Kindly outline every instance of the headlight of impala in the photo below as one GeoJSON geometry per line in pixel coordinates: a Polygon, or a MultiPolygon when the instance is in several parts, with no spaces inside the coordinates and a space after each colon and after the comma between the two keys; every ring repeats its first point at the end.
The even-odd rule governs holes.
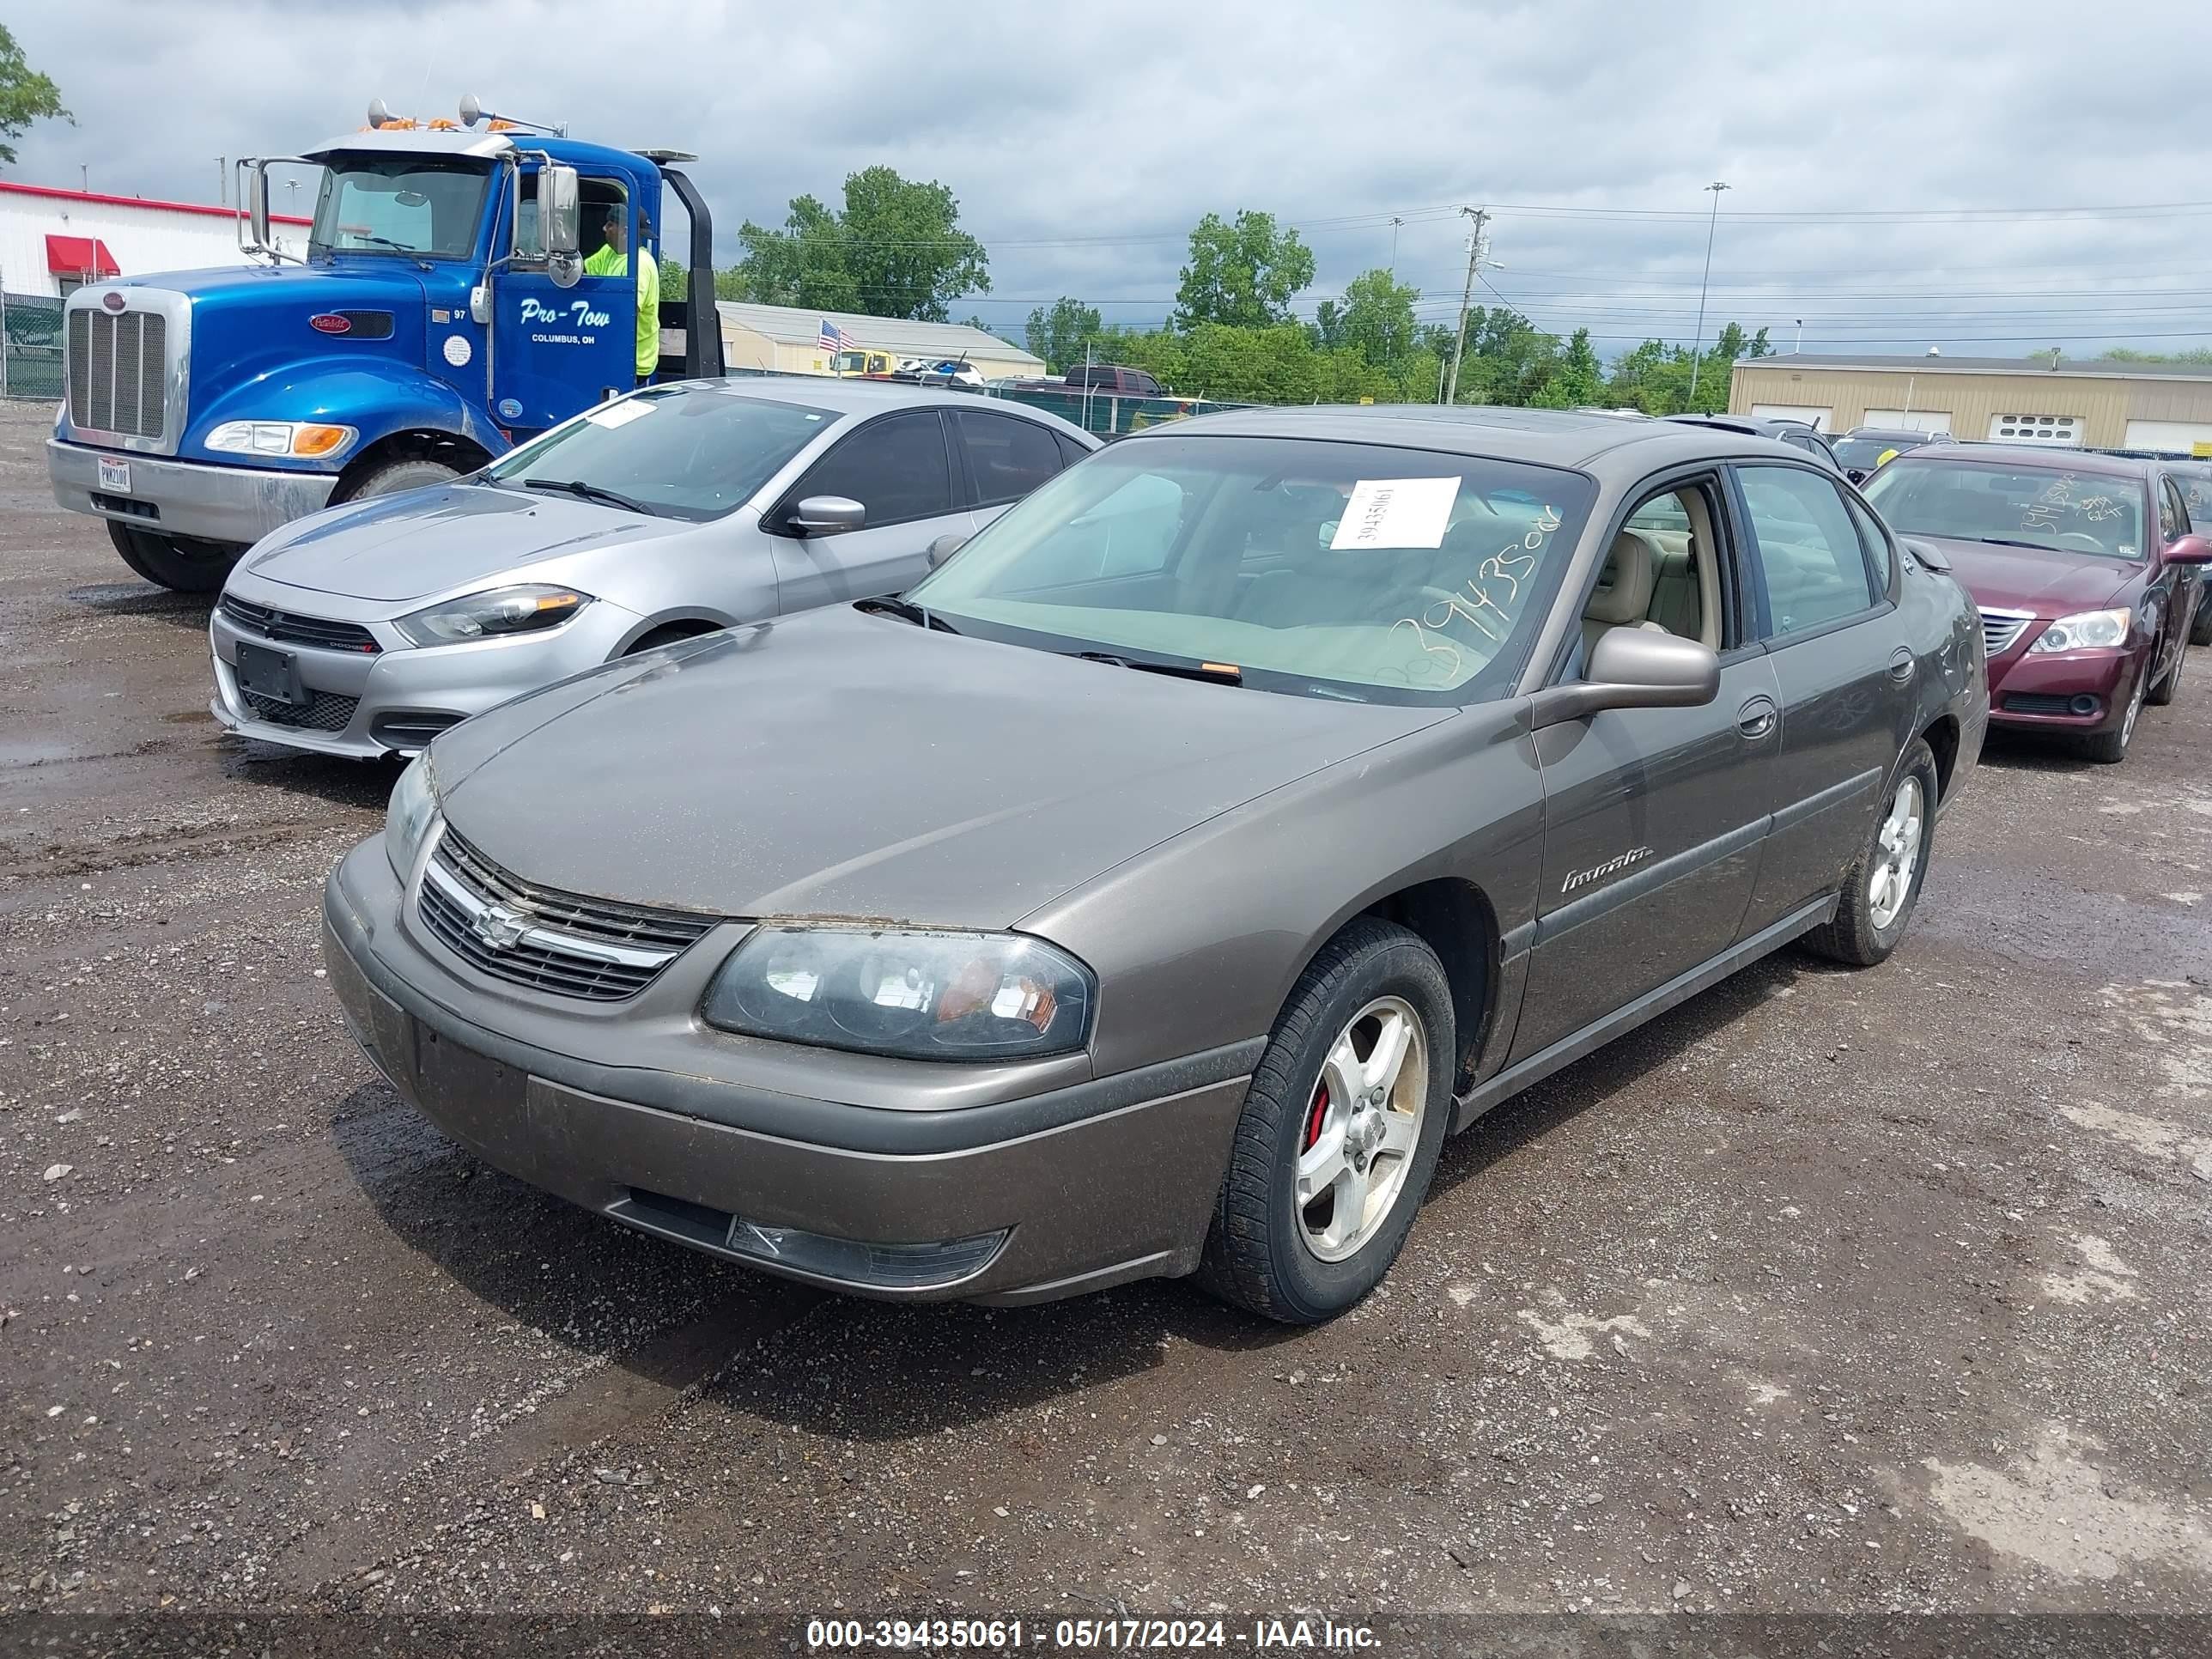
{"type": "Polygon", "coordinates": [[[524,584],[483,591],[424,609],[398,620],[394,626],[416,647],[429,647],[550,629],[565,624],[592,601],[589,595],[562,587],[539,584],[524,584]]]}
{"type": "Polygon", "coordinates": [[[388,857],[396,873],[404,882],[410,873],[424,837],[439,806],[434,781],[428,756],[418,757],[405,768],[395,786],[388,805],[385,836],[388,857]]]}
{"type": "Polygon", "coordinates": [[[226,453],[296,459],[325,459],[335,457],[350,446],[357,435],[356,429],[349,426],[312,422],[234,421],[219,424],[209,435],[205,443],[210,449],[226,453]]]}
{"type": "Polygon", "coordinates": [[[700,1012],[708,1024],[743,1035],[914,1059],[967,1060],[1025,1058],[1075,1051],[1084,1045],[1095,994],[1089,970],[1055,946],[1023,936],[933,931],[768,926],[749,936],[716,975],[700,1012]]]}
{"type": "Polygon", "coordinates": [[[2125,607],[2077,613],[2052,621],[2030,646],[2031,652],[2053,652],[2088,648],[2124,647],[2129,640],[2133,612],[2125,607]]]}

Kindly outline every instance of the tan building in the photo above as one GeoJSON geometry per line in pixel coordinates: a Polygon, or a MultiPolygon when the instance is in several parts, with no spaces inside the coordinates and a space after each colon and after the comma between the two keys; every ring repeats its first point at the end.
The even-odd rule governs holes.
{"type": "Polygon", "coordinates": [[[2066,447],[2142,448],[2185,454],[2212,454],[2212,365],[2059,359],[2054,368],[2047,354],[2030,359],[1956,358],[1936,356],[1846,357],[1804,353],[1737,361],[1732,370],[1729,412],[1806,420],[1825,432],[1843,433],[1860,425],[1947,433],[1960,439],[2029,441],[2066,447]]]}
{"type": "Polygon", "coordinates": [[[718,301],[726,367],[822,374],[830,374],[831,353],[820,343],[823,323],[841,331],[858,350],[889,351],[895,357],[964,358],[987,379],[1044,374],[1044,361],[981,330],[971,326],[742,302],[718,301]]]}

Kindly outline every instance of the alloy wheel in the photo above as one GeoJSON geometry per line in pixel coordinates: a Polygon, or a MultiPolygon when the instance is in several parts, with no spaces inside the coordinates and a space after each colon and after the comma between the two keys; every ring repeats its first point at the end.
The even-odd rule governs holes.
{"type": "Polygon", "coordinates": [[[1291,1197],[1299,1237],[1316,1258],[1333,1263],[1354,1255],[1378,1230],[1397,1204],[1419,1142],[1428,1097],[1428,1043],[1423,1022],[1408,1002],[1386,996],[1367,1004],[1346,1024],[1327,1052],[1305,1115],[1291,1197]]]}
{"type": "Polygon", "coordinates": [[[1869,878],[1869,915],[1876,931],[1887,931],[1900,915],[1910,894],[1925,829],[1925,800],[1919,776],[1908,774],[1899,783],[1888,811],[1876,833],[1877,855],[1869,878]]]}

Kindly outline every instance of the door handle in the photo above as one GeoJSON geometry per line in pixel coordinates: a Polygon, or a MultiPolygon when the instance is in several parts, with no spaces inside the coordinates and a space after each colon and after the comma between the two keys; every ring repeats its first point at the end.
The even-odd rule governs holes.
{"type": "Polygon", "coordinates": [[[1778,709],[1771,699],[1760,696],[1747,701],[1739,710],[1737,729],[1745,738],[1754,741],[1765,738],[1774,731],[1778,723],[1778,709]]]}
{"type": "Polygon", "coordinates": [[[1909,681],[1913,676],[1917,668],[1917,659],[1911,649],[1905,647],[1899,647],[1891,655],[1888,665],[1889,675],[1893,680],[1902,683],[1909,681]]]}

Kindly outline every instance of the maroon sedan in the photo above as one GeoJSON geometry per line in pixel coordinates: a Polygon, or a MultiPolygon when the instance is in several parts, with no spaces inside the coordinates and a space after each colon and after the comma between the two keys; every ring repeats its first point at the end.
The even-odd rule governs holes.
{"type": "Polygon", "coordinates": [[[2212,559],[2212,542],[2191,532],[2182,491],[2170,470],[2156,462],[2006,445],[1936,444],[1899,455],[1874,476],[1863,492],[1899,533],[1932,546],[1976,599],[1984,626],[1991,724],[2075,737],[2096,760],[2124,759],[2144,703],[2170,703],[2180,677],[2202,581],[2197,568],[2212,559]]]}

